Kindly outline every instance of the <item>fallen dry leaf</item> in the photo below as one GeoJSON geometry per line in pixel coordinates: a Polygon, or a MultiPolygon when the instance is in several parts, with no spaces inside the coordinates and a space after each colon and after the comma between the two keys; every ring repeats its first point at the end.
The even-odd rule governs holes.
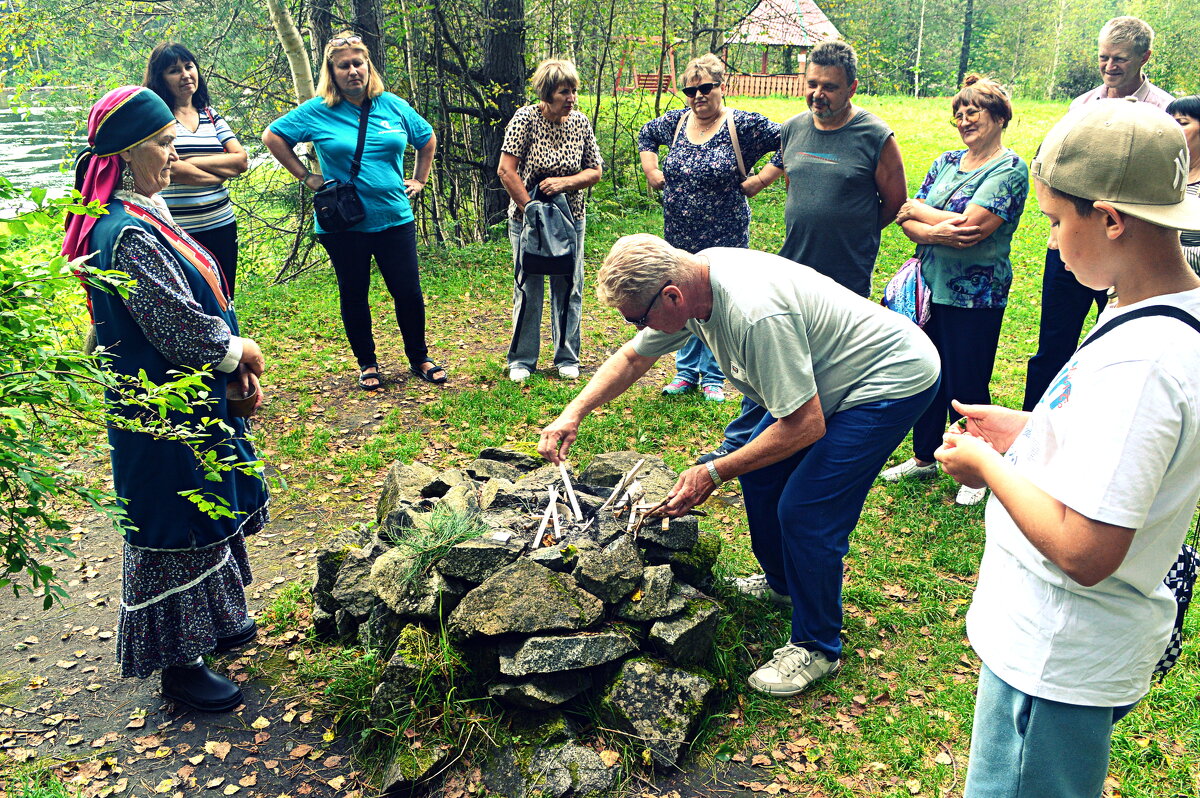
{"type": "Polygon", "coordinates": [[[205,742],[204,749],[207,753],[211,754],[219,760],[224,761],[231,749],[231,744],[228,742],[221,742],[209,740],[205,742]]]}
{"type": "Polygon", "coordinates": [[[207,781],[204,785],[206,789],[214,789],[222,785],[226,780],[224,776],[219,777],[215,777],[207,781]]]}
{"type": "Polygon", "coordinates": [[[251,723],[251,727],[257,730],[267,729],[270,726],[270,722],[265,717],[259,716],[251,723]]]}
{"type": "Polygon", "coordinates": [[[239,779],[238,784],[243,787],[252,787],[257,785],[257,776],[255,773],[251,773],[239,779]]]}
{"type": "Polygon", "coordinates": [[[346,780],[344,776],[339,775],[326,781],[328,786],[336,790],[340,790],[344,785],[346,780]]]}
{"type": "Polygon", "coordinates": [[[313,748],[311,745],[303,744],[292,749],[289,754],[293,758],[301,758],[305,757],[312,752],[313,748]]]}
{"type": "Polygon", "coordinates": [[[241,787],[237,785],[233,784],[229,784],[223,789],[223,794],[227,796],[232,795],[240,791],[241,787]]]}
{"type": "Polygon", "coordinates": [[[953,758],[949,753],[942,751],[936,756],[934,760],[937,764],[948,765],[953,764],[953,758]]]}
{"type": "Polygon", "coordinates": [[[911,794],[916,795],[921,792],[921,784],[919,780],[913,779],[905,781],[905,785],[911,794]]]}
{"type": "Polygon", "coordinates": [[[599,753],[599,757],[605,766],[606,767],[614,767],[620,760],[620,755],[618,752],[611,750],[604,750],[599,753]]]}

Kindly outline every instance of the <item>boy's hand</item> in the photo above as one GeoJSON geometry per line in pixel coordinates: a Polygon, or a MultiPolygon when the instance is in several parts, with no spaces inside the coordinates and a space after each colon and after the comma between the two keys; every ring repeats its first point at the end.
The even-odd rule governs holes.
{"type": "Polygon", "coordinates": [[[941,463],[943,470],[961,484],[971,488],[978,488],[988,486],[983,472],[991,463],[1002,463],[1002,456],[990,444],[980,438],[967,434],[948,432],[944,437],[944,444],[934,452],[935,459],[941,463]]]}
{"type": "Polygon", "coordinates": [[[991,445],[997,452],[1003,453],[1008,450],[1028,421],[1029,413],[993,405],[967,405],[952,399],[952,408],[964,417],[950,427],[949,435],[966,435],[980,439],[991,445]]]}

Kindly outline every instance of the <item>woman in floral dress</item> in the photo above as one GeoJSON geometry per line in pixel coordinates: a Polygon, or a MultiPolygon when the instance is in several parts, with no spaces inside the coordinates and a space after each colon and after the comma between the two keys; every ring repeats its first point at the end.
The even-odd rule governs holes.
{"type": "MultiPolygon", "coordinates": [[[[670,111],[644,125],[638,137],[641,164],[650,187],[663,190],[664,238],[674,246],[692,253],[711,247],[748,248],[751,213],[743,187],[760,179],[754,175],[744,176],[739,167],[730,128],[734,130],[746,170],[750,169],[763,155],[779,148],[781,126],[761,115],[724,107],[724,66],[715,55],[709,54],[690,61],[682,75],[688,108],[670,111]],[[661,166],[658,153],[661,146],[669,147],[661,166]]],[[[709,349],[694,336],[676,355],[677,376],[662,390],[666,394],[681,394],[701,387],[707,401],[724,401],[724,376],[709,349]]]]}

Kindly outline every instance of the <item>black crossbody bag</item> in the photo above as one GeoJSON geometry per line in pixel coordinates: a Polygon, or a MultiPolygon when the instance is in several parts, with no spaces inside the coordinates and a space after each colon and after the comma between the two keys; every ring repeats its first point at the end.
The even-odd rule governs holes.
{"type": "MultiPolygon", "coordinates": [[[[1177,614],[1167,648],[1155,667],[1153,675],[1161,680],[1176,663],[1182,653],[1183,629],[1184,621],[1192,599],[1197,575],[1200,570],[1200,557],[1197,553],[1197,544],[1200,537],[1200,525],[1192,530],[1190,541],[1184,543],[1178,556],[1163,581],[1174,596],[1177,607],[1177,614]]],[[[1174,306],[1154,305],[1128,312],[1097,330],[1078,347],[1077,351],[1123,323],[1147,316],[1167,316],[1181,321],[1200,333],[1200,321],[1190,314],[1174,306]]]]}
{"type": "Polygon", "coordinates": [[[361,168],[361,159],[365,143],[368,118],[372,102],[368,97],[361,108],[356,149],[351,165],[349,181],[343,183],[334,179],[326,181],[313,197],[314,210],[321,229],[327,232],[341,232],[359,223],[367,216],[354,182],[361,168]]]}

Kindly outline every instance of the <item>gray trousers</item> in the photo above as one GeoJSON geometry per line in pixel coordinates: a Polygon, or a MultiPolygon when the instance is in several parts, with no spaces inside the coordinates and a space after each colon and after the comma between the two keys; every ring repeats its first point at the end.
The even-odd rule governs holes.
{"type": "Polygon", "coordinates": [[[546,280],[550,282],[550,307],[552,338],[554,348],[553,365],[557,368],[579,365],[581,311],[584,276],[584,242],[585,220],[576,220],[577,242],[577,257],[574,277],[570,282],[564,277],[526,275],[523,284],[517,282],[516,263],[521,225],[509,219],[508,231],[513,253],[514,278],[513,331],[507,355],[508,368],[522,367],[532,372],[536,367],[540,349],[541,324],[546,280]]]}

